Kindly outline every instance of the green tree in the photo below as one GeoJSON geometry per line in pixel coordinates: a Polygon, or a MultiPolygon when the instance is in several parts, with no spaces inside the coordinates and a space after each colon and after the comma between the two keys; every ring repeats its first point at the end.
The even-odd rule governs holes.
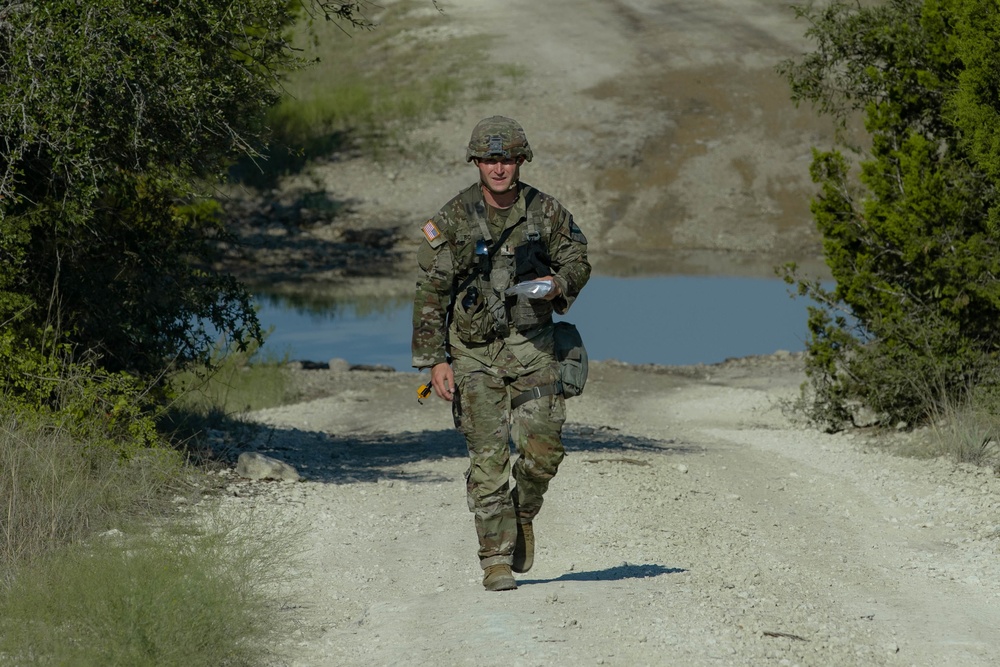
{"type": "Polygon", "coordinates": [[[230,277],[212,269],[213,251],[225,234],[217,207],[207,195],[230,163],[266,142],[265,113],[279,99],[281,74],[301,65],[285,36],[302,11],[357,25],[359,3],[286,0],[38,0],[0,5],[0,394],[38,403],[53,402],[54,393],[70,372],[135,380],[136,386],[150,386],[169,364],[208,359],[219,333],[240,349],[262,338],[248,289],[230,277]]]}
{"type": "Polygon", "coordinates": [[[815,151],[811,174],[822,190],[812,203],[813,216],[822,235],[825,257],[836,283],[832,290],[803,280],[798,287],[822,305],[810,311],[807,370],[813,390],[813,416],[835,429],[852,419],[858,405],[867,406],[888,420],[916,422],[928,416],[936,401],[955,391],[996,389],[1000,332],[1000,89],[1000,57],[995,46],[1000,35],[1000,9],[994,0],[891,0],[866,6],[836,0],[821,7],[811,4],[795,8],[810,24],[807,34],[816,44],[815,50],[778,68],[789,79],[795,103],[806,100],[844,126],[860,112],[871,143],[863,150],[842,143],[841,150],[815,151]],[[844,152],[857,154],[856,170],[844,152]]]}

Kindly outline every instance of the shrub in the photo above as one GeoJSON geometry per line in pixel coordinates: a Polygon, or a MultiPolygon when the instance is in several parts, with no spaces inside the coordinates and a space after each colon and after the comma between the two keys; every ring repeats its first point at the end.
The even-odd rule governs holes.
{"type": "MultiPolygon", "coordinates": [[[[807,369],[813,394],[812,415],[833,430],[852,420],[859,404],[874,410],[887,422],[927,420],[936,401],[969,385],[1000,386],[997,370],[1000,335],[1000,202],[998,195],[1000,100],[994,92],[1000,58],[993,46],[1000,35],[1000,11],[995,4],[974,0],[893,0],[869,6],[837,0],[820,9],[811,4],[796,11],[811,23],[808,33],[818,48],[798,62],[785,62],[780,69],[790,81],[795,102],[807,100],[845,126],[854,113],[862,112],[870,141],[856,172],[840,150],[815,151],[811,174],[822,189],[811,208],[823,240],[824,254],[837,285],[826,291],[814,282],[800,281],[800,290],[820,303],[810,315],[807,369]]],[[[788,267],[787,280],[795,282],[794,267],[788,267]]]]}
{"type": "Polygon", "coordinates": [[[249,291],[233,278],[213,270],[214,250],[225,234],[219,208],[205,198],[231,163],[266,141],[265,114],[280,97],[280,75],[303,64],[284,36],[304,7],[352,20],[358,3],[285,0],[135,2],[127,0],[49,0],[45,2],[6,3],[0,10],[0,247],[0,392],[41,405],[51,402],[49,383],[23,380],[61,369],[107,371],[109,380],[124,372],[143,385],[154,385],[169,364],[206,360],[222,334],[239,350],[262,338],[249,291]]]}

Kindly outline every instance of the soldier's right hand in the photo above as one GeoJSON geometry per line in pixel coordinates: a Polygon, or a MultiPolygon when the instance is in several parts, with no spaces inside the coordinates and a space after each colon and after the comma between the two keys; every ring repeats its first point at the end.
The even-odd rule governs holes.
{"type": "Polygon", "coordinates": [[[431,381],[436,394],[441,398],[447,401],[451,401],[454,396],[455,386],[454,373],[449,363],[443,362],[432,367],[431,372],[431,381]]]}

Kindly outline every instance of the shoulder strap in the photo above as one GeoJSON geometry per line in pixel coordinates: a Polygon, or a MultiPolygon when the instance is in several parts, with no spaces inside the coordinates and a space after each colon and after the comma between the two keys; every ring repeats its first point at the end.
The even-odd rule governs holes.
{"type": "Polygon", "coordinates": [[[536,239],[540,237],[540,230],[538,222],[539,213],[533,205],[535,201],[538,190],[528,184],[523,184],[525,205],[526,228],[528,236],[536,239]]]}
{"type": "Polygon", "coordinates": [[[494,240],[488,226],[486,219],[486,214],[485,203],[478,187],[472,186],[461,193],[461,200],[470,221],[476,221],[482,240],[494,240]]]}

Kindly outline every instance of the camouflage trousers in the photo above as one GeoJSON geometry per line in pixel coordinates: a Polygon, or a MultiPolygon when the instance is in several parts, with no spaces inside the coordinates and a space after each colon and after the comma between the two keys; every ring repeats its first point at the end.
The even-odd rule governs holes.
{"type": "Polygon", "coordinates": [[[456,369],[457,399],[452,403],[456,427],[466,438],[471,464],[466,474],[468,506],[474,514],[479,543],[480,565],[485,568],[495,564],[511,564],[518,522],[529,523],[541,509],[543,497],[565,454],[561,439],[562,426],[565,420],[564,398],[560,395],[547,395],[527,402],[510,411],[510,400],[524,391],[552,384],[558,378],[555,364],[516,378],[493,376],[482,370],[466,372],[456,369]],[[512,440],[519,455],[512,467],[510,444],[512,440]],[[510,485],[511,475],[515,482],[514,489],[510,485]]]}

